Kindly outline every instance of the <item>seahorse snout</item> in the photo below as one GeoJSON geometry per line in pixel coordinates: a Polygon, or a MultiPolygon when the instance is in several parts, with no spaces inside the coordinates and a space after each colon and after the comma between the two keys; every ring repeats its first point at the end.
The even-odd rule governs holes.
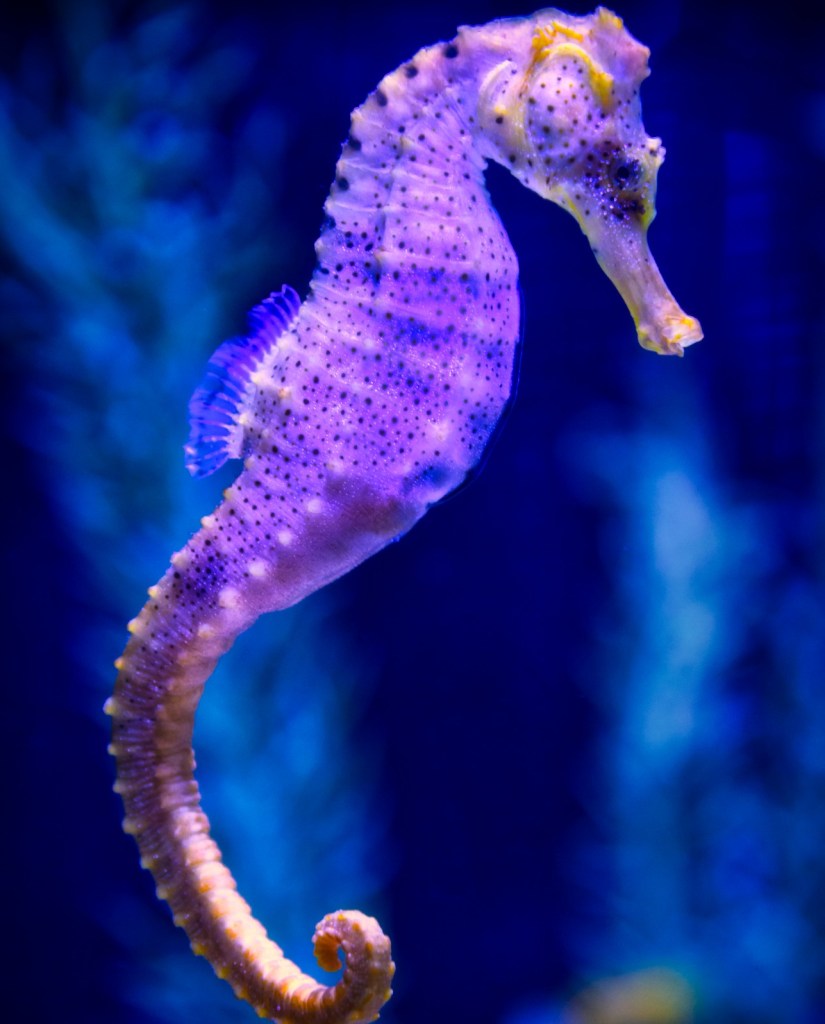
{"type": "Polygon", "coordinates": [[[642,218],[627,217],[623,219],[602,216],[589,218],[577,217],[600,265],[622,296],[634,320],[640,345],[644,348],[664,355],[682,355],[685,348],[702,339],[703,333],[698,320],[683,311],[668,288],[650,251],[647,240],[647,225],[642,218]]]}
{"type": "Polygon", "coordinates": [[[596,253],[598,260],[624,299],[636,325],[638,341],[643,348],[665,355],[682,355],[686,348],[702,339],[703,333],[698,320],[683,311],[667,287],[648,247],[646,239],[643,234],[632,239],[628,246],[621,246],[618,257],[605,248],[596,253]],[[627,248],[631,249],[632,255],[627,254],[627,248]]]}
{"type": "Polygon", "coordinates": [[[677,308],[677,313],[664,316],[652,324],[636,322],[639,342],[643,347],[661,354],[671,354],[682,355],[684,349],[701,340],[703,336],[701,325],[697,319],[684,313],[677,308]]]}

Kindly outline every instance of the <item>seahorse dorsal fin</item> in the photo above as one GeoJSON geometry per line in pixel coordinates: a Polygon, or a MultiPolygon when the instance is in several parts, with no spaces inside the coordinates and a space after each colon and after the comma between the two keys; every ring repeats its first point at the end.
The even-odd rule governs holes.
{"type": "Polygon", "coordinates": [[[244,432],[244,426],[240,419],[252,384],[251,378],[267,354],[292,324],[300,307],[299,295],[290,287],[285,285],[251,310],[248,316],[249,330],[247,334],[224,342],[217,349],[208,363],[205,375],[189,402],[190,436],[184,448],[187,468],[194,477],[204,477],[218,469],[228,458],[241,458],[244,432]]]}

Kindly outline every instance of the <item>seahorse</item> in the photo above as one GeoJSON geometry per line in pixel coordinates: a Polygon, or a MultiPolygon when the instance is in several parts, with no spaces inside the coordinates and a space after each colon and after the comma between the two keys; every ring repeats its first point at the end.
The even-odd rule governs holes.
{"type": "Polygon", "coordinates": [[[639,94],[649,55],[614,14],[601,7],[590,16],[571,16],[555,9],[460,29],[453,40],[426,48],[384,78],[352,116],[316,245],[317,263],[305,301],[286,285],[251,312],[248,333],[219,347],[190,405],[191,433],[185,454],[194,476],[208,475],[228,459],[242,460],[242,469],[217,507],[178,553],[134,621],[106,710],[113,718],[112,752],[125,811],[124,826],[190,942],[261,1016],[291,1024],[371,1021],[389,997],[394,969],[389,941],[374,919],[354,910],[331,913],[316,927],[315,956],[323,969],[346,968],[336,985],[321,985],[291,962],[250,912],[211,837],[194,776],[193,718],[205,681],[220,656],[260,614],[288,607],[346,572],[409,530],[426,511],[461,484],[477,464],[511,396],[519,335],[517,259],[484,185],[487,161],[503,163],[525,186],[568,210],[580,224],[598,261],[626,300],[643,347],[673,355],[703,337],[697,320],[683,313],[663,281],[646,245],[664,147],[642,127],[639,94]]]}

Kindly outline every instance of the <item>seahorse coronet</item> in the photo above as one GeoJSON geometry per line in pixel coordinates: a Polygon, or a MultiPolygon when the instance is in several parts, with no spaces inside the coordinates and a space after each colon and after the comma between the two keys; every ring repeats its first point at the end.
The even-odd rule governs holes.
{"type": "Polygon", "coordinates": [[[113,696],[103,709],[111,718],[124,830],[136,838],[141,858],[194,950],[262,1017],[290,1024],[357,1024],[375,1019],[390,995],[394,970],[390,943],[375,919],[357,911],[336,911],[319,922],[313,943],[320,968],[344,971],[335,985],[322,986],[292,963],[252,915],[211,836],[195,779],[192,743],[195,709],[216,661],[261,614],[291,606],[397,539],[475,470],[512,396],[520,337],[517,259],[484,185],[484,171],[490,159],[507,167],[522,184],[573,213],[598,260],[629,306],[642,346],[674,355],[702,337],[698,321],[684,314],[666,287],[646,245],[663,149],[643,129],[638,93],[649,55],[612,13],[603,8],[586,17],[553,10],[459,30],[454,40],[424,48],[386,77],[351,116],[315,249],[318,263],[304,301],[286,284],[250,313],[248,333],[218,347],[191,402],[186,465],[195,476],[205,476],[232,458],[241,462],[239,475],[148,594],[150,600],[130,623],[113,696]]]}

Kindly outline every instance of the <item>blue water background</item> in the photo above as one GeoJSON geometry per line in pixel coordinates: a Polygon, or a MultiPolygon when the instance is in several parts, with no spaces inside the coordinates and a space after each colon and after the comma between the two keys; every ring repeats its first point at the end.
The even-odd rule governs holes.
{"type": "MultiPolygon", "coordinates": [[[[631,1],[619,13],[654,53],[643,97],[646,127],[667,145],[651,246],[678,301],[701,320],[707,337],[681,360],[660,359],[636,347],[631,321],[572,220],[492,168],[488,184],[520,258],[526,337],[518,399],[480,477],[388,550],[291,613],[258,624],[210,682],[195,737],[207,811],[245,895],[287,952],[309,969],[314,921],[342,904],[377,913],[393,938],[398,974],[387,1022],[522,1024],[586,1021],[567,1001],[595,979],[668,968],[692,992],[696,1022],[820,1024],[825,1020],[825,747],[824,455],[825,51],[823,17],[741,3],[631,1]]],[[[193,483],[183,467],[187,400],[216,344],[243,329],[246,310],[284,282],[306,289],[325,196],[351,109],[398,63],[460,25],[529,11],[509,2],[378,4],[129,3],[30,4],[0,26],[0,325],[3,337],[4,536],[4,917],[11,954],[4,1004],[22,1021],[233,1024],[254,1018],[174,929],[120,824],[102,707],[129,619],[231,475],[193,483]]]]}

